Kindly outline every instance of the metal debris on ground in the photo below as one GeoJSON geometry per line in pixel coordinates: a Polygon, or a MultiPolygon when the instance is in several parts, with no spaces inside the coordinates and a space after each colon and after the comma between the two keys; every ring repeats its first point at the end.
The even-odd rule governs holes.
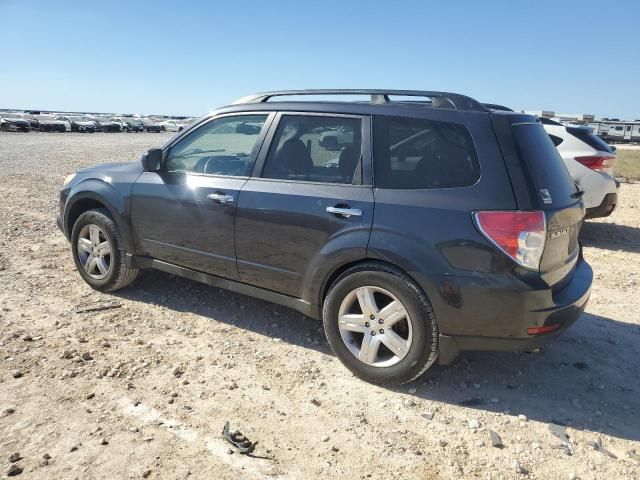
{"type": "Polygon", "coordinates": [[[566,432],[566,426],[555,423],[549,423],[549,429],[553,435],[560,439],[561,443],[558,445],[553,445],[552,448],[557,449],[563,449],[567,455],[572,456],[573,450],[569,440],[569,436],[566,432]]]}
{"type": "Polygon", "coordinates": [[[597,438],[599,439],[596,441],[590,441],[586,443],[591,446],[596,450],[614,459],[617,459],[618,457],[610,451],[608,450],[603,446],[601,438],[597,438]]]}
{"type": "Polygon", "coordinates": [[[629,457],[630,458],[639,462],[640,462],[640,455],[634,451],[632,450],[631,450],[627,452],[627,454],[629,457]]]}
{"type": "Polygon", "coordinates": [[[76,307],[75,309],[75,313],[83,313],[94,312],[112,309],[120,308],[123,306],[122,303],[115,301],[108,302],[97,302],[76,307]]]}
{"type": "Polygon", "coordinates": [[[238,431],[231,432],[229,422],[227,421],[224,426],[222,434],[224,439],[235,447],[236,447],[239,453],[244,454],[251,454],[254,450],[258,442],[252,442],[249,440],[242,434],[238,431]]]}
{"type": "Polygon", "coordinates": [[[495,431],[489,429],[489,433],[491,441],[493,447],[499,448],[503,448],[504,446],[500,437],[495,431]]]}

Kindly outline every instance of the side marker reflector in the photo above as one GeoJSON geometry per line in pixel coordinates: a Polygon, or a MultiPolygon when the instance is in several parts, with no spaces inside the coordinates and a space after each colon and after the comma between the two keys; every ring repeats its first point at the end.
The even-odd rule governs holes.
{"type": "Polygon", "coordinates": [[[554,325],[550,325],[539,327],[532,327],[527,329],[528,336],[529,335],[537,335],[541,334],[548,333],[557,329],[560,326],[557,324],[552,324],[554,325]]]}

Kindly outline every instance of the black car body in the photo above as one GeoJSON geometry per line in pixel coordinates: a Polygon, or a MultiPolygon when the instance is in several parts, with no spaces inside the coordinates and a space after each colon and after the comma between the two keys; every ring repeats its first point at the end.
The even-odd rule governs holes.
{"type": "Polygon", "coordinates": [[[21,118],[18,116],[8,114],[10,115],[0,115],[0,131],[19,132],[30,132],[31,128],[30,123],[27,119],[21,118]]]}
{"type": "Polygon", "coordinates": [[[147,132],[158,133],[163,131],[163,126],[158,123],[153,121],[147,120],[143,120],[143,130],[147,132]]]}
{"type": "Polygon", "coordinates": [[[98,126],[98,130],[107,133],[118,133],[123,131],[123,124],[117,121],[111,120],[99,119],[101,120],[95,120],[98,126]]]}
{"type": "MultiPolygon", "coordinates": [[[[331,346],[344,363],[362,378],[378,383],[401,383],[416,377],[436,359],[447,364],[462,350],[532,350],[567,329],[582,312],[590,294],[592,270],[584,260],[577,239],[584,213],[580,196],[540,122],[533,116],[489,109],[469,97],[439,92],[343,90],[266,93],[245,98],[200,119],[159,149],[149,151],[140,162],[102,165],[79,171],[61,191],[58,224],[73,243],[84,211],[102,208],[119,230],[128,268],[154,268],[289,306],[315,318],[323,318],[331,346]],[[406,330],[385,333],[404,342],[397,350],[407,356],[409,341],[429,343],[430,353],[417,353],[412,366],[389,346],[396,364],[384,358],[369,362],[365,349],[383,335],[383,308],[372,306],[370,323],[363,305],[396,304],[405,308],[406,330]],[[283,94],[370,94],[370,103],[268,101],[283,94]],[[341,151],[322,148],[321,134],[338,130],[349,131],[341,151]],[[341,287],[364,276],[373,286],[357,287],[351,304],[337,296],[341,287]],[[361,323],[332,328],[344,305],[361,323]],[[392,95],[430,97],[429,102],[390,101],[392,95]],[[412,288],[394,290],[397,279],[412,288]],[[424,330],[415,317],[424,316],[428,329],[424,330]],[[359,294],[371,287],[369,301],[359,294]]],[[[82,276],[96,288],[108,290],[125,284],[92,283],[79,267],[82,276]]]]}
{"type": "Polygon", "coordinates": [[[30,130],[39,130],[40,124],[39,120],[35,117],[31,115],[22,115],[18,118],[21,118],[29,122],[30,130]]]}
{"type": "Polygon", "coordinates": [[[145,131],[144,130],[144,125],[142,121],[135,119],[126,119],[125,121],[124,119],[124,124],[123,131],[130,132],[136,132],[136,133],[145,131]]]}
{"type": "Polygon", "coordinates": [[[56,120],[52,118],[42,116],[38,118],[39,128],[39,132],[66,132],[67,130],[66,123],[61,120],[56,120]]]}

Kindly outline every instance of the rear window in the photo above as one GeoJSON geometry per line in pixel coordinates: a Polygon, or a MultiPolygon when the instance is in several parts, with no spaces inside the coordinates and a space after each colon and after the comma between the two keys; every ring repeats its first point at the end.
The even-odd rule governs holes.
{"type": "Polygon", "coordinates": [[[480,168],[471,136],[466,127],[456,124],[420,119],[377,116],[374,119],[374,173],[376,187],[393,189],[418,189],[463,187],[473,185],[480,178],[480,168]]]}
{"type": "Polygon", "coordinates": [[[567,127],[567,131],[572,135],[585,143],[596,150],[610,153],[614,153],[606,142],[605,142],[599,137],[593,133],[593,131],[581,128],[567,127]]]}
{"type": "Polygon", "coordinates": [[[574,204],[576,200],[573,196],[577,189],[560,155],[541,124],[520,124],[512,126],[520,158],[523,160],[533,179],[537,188],[541,201],[545,204],[556,208],[560,208],[574,204]]]}

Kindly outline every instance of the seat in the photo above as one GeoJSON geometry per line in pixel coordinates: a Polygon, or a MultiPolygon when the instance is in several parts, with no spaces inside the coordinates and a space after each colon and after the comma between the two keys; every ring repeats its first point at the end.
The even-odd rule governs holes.
{"type": "Polygon", "coordinates": [[[454,144],[443,139],[439,139],[432,144],[425,150],[422,158],[418,163],[414,171],[414,178],[423,184],[426,180],[430,188],[454,185],[460,181],[460,177],[464,175],[468,175],[471,169],[466,162],[466,152],[463,147],[454,144]]]}
{"type": "Polygon", "coordinates": [[[288,140],[279,148],[274,157],[272,162],[267,161],[265,169],[264,176],[268,178],[288,178],[312,174],[314,166],[311,158],[303,141],[298,138],[293,138],[288,140]]]}
{"type": "Polygon", "coordinates": [[[343,177],[346,183],[352,183],[356,168],[360,159],[360,155],[358,150],[353,147],[348,147],[342,151],[340,155],[338,164],[341,176],[343,177]]]}

